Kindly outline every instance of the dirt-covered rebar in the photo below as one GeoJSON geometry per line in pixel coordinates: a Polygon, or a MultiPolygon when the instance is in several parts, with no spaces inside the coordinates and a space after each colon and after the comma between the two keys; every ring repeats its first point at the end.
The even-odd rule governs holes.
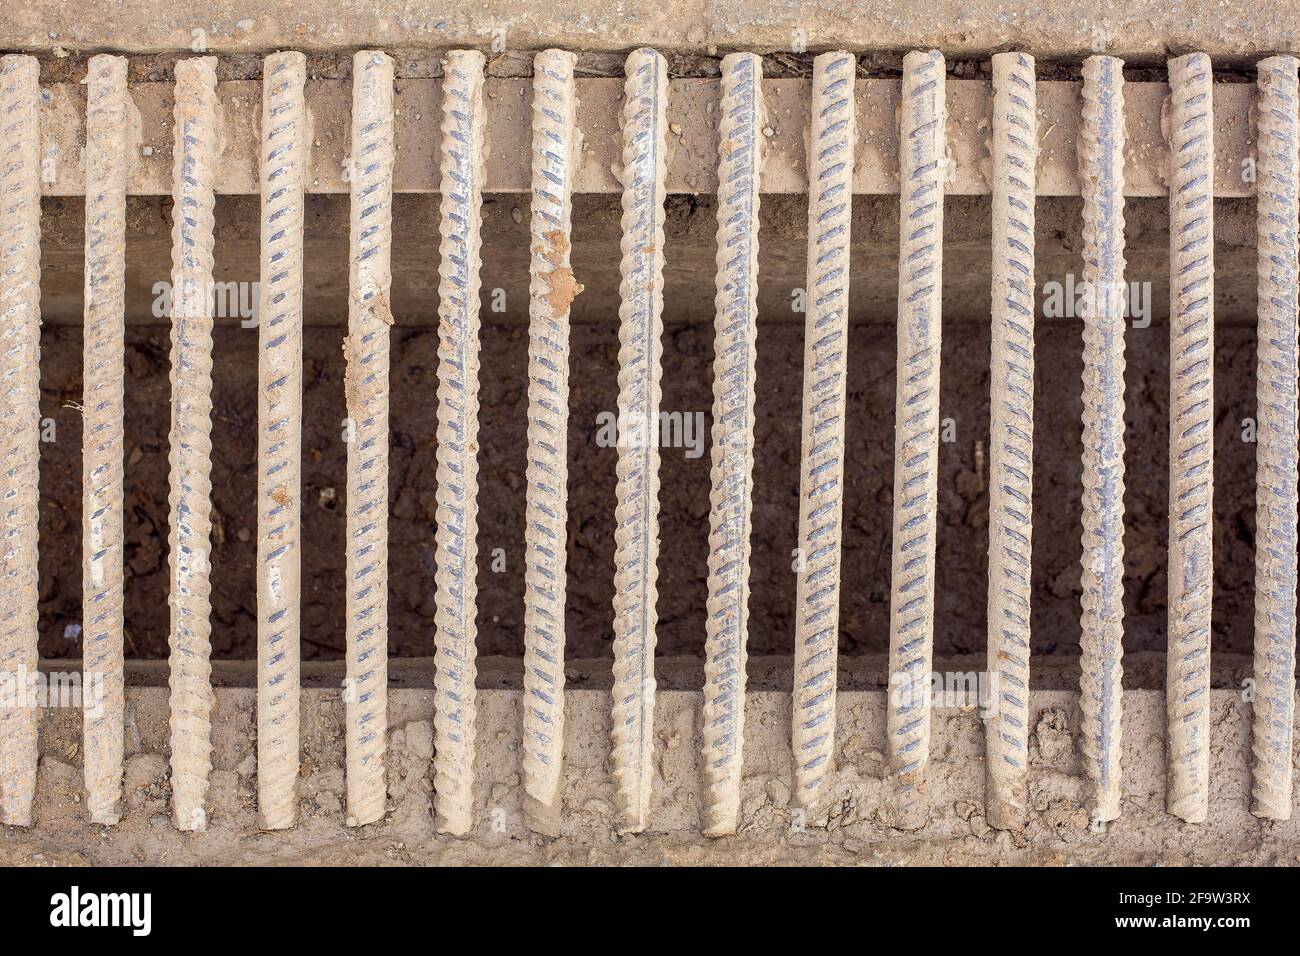
{"type": "Polygon", "coordinates": [[[904,57],[900,138],[900,245],[897,344],[897,371],[889,670],[890,700],[887,721],[887,749],[900,806],[899,823],[909,829],[922,825],[926,816],[925,776],[929,758],[934,610],[939,424],[943,213],[947,163],[945,144],[945,61],[939,51],[913,52],[904,57]]]}
{"type": "Polygon", "coordinates": [[[651,798],[655,689],[654,658],[657,618],[657,563],[659,547],[659,460],[658,431],[662,368],[664,235],[668,77],[665,58],[653,50],[639,49],[627,57],[622,130],[623,145],[618,377],[618,454],[616,486],[612,736],[612,763],[618,819],[623,830],[637,833],[648,825],[651,798]]]}
{"type": "Polygon", "coordinates": [[[479,51],[452,51],[445,59],[440,150],[442,183],[440,208],[438,381],[437,394],[436,579],[434,802],[442,831],[465,834],[473,827],[473,780],[476,702],[476,597],[480,326],[479,303],[481,255],[482,187],[486,154],[483,91],[485,57],[479,51]]]}
{"type": "Polygon", "coordinates": [[[825,790],[826,777],[834,770],[835,717],[840,605],[842,521],[844,484],[852,184],[856,138],[855,58],[845,51],[820,54],[814,61],[809,150],[809,197],[800,492],[792,716],[792,746],[795,768],[795,801],[801,806],[812,807],[825,790]]]}
{"type": "Polygon", "coordinates": [[[87,818],[93,823],[113,825],[120,820],[124,746],[123,515],[125,326],[126,157],[134,146],[133,125],[137,121],[127,88],[127,58],[103,54],[90,58],[87,76],[85,242],[83,364],[83,571],[83,689],[98,686],[101,699],[83,710],[83,759],[87,818]]]}
{"type": "Polygon", "coordinates": [[[564,674],[567,523],[570,303],[583,287],[576,281],[570,262],[573,178],[580,154],[573,52],[546,50],[535,56],[532,113],[532,200],[530,226],[529,390],[525,551],[524,692],[522,725],[524,782],[528,824],[540,832],[558,836],[564,737],[564,674]]]}
{"type": "Polygon", "coordinates": [[[1123,302],[1124,274],[1124,126],[1122,60],[1107,56],[1092,56],[1084,63],[1079,158],[1083,200],[1083,279],[1089,294],[1084,297],[1082,580],[1081,694],[1084,768],[1092,783],[1091,818],[1099,824],[1117,818],[1120,811],[1122,689],[1125,321],[1123,302]]]}
{"type": "Polygon", "coordinates": [[[25,694],[38,673],[38,497],[40,422],[39,362],[40,342],[40,243],[41,177],[39,115],[41,99],[37,58],[24,55],[0,56],[0,268],[0,502],[0,669],[15,697],[0,708],[0,824],[32,826],[37,768],[38,717],[25,694]]]}
{"type": "Polygon", "coordinates": [[[1167,687],[1168,725],[1168,765],[1167,808],[1187,822],[1205,822],[1208,810],[1209,778],[1211,603],[1213,587],[1214,341],[1214,162],[1213,79],[1210,59],[1196,53],[1169,60],[1170,102],[1168,133],[1170,152],[1170,444],[1167,687]]]}
{"type": "Polygon", "coordinates": [[[214,214],[216,174],[222,134],[221,113],[216,91],[216,57],[199,57],[179,61],[175,73],[171,319],[170,539],[169,546],[171,776],[175,825],[182,830],[205,830],[212,748],[211,719],[214,698],[211,686],[211,518],[214,214]]]}
{"type": "Polygon", "coordinates": [[[705,783],[704,832],[711,837],[734,833],[739,822],[741,787],[750,583],[751,517],[753,502],[753,461],[759,234],[759,194],[765,121],[761,56],[738,52],[722,58],[716,270],[714,392],[711,452],[711,484],[702,757],[705,783]]]}
{"type": "Polygon", "coordinates": [[[258,321],[259,337],[257,610],[258,614],[258,805],[260,826],[269,829],[292,827],[296,821],[299,760],[299,715],[301,616],[301,494],[304,187],[308,171],[308,134],[304,95],[306,63],[301,53],[273,53],[264,61],[261,172],[261,253],[258,321]]]}
{"type": "Polygon", "coordinates": [[[1265,819],[1288,820],[1292,813],[1292,799],[1297,587],[1297,338],[1298,275],[1297,222],[1300,216],[1298,108],[1297,57],[1277,56],[1262,60],[1258,66],[1257,143],[1258,156],[1257,219],[1258,284],[1256,573],[1255,577],[1252,813],[1265,819]]]}
{"type": "Polygon", "coordinates": [[[986,722],[987,758],[987,819],[991,825],[1005,830],[1023,827],[1027,810],[1033,459],[1034,422],[1035,224],[1035,181],[1038,144],[1034,58],[1021,53],[1004,53],[993,56],[993,115],[991,391],[990,409],[988,671],[992,676],[995,706],[986,722]]]}
{"type": "Polygon", "coordinates": [[[394,65],[390,56],[378,51],[364,50],[354,54],[351,147],[350,252],[348,335],[344,342],[347,457],[345,595],[346,629],[346,772],[348,825],[359,826],[378,821],[385,813],[386,793],[385,759],[387,734],[389,382],[391,309],[392,175],[394,160],[394,65]]]}

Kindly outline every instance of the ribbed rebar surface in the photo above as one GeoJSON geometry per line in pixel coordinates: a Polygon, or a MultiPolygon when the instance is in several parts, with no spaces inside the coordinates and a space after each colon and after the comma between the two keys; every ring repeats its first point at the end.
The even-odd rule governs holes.
{"type": "Polygon", "coordinates": [[[101,698],[83,709],[83,759],[87,818],[93,823],[114,825],[120,820],[124,743],[123,630],[123,506],[125,341],[124,336],[126,192],[128,166],[122,159],[132,147],[132,108],[127,88],[127,58],[99,54],[89,60],[87,82],[85,240],[83,364],[83,692],[98,685],[101,698]]]}
{"type": "Polygon", "coordinates": [[[476,51],[453,51],[445,60],[440,151],[442,176],[439,263],[439,354],[437,399],[436,636],[434,703],[435,740],[434,775],[435,805],[442,831],[462,835],[473,827],[472,797],[476,700],[476,601],[479,374],[479,301],[481,254],[482,183],[485,163],[483,84],[484,56],[476,51]]]}
{"type": "Polygon", "coordinates": [[[943,210],[947,163],[945,145],[945,62],[940,52],[910,52],[904,59],[900,140],[900,236],[891,619],[890,624],[890,698],[887,720],[887,747],[903,812],[900,819],[909,829],[925,822],[924,778],[929,757],[933,639],[939,430],[943,210]]]}
{"type": "Polygon", "coordinates": [[[987,760],[986,816],[990,824],[1001,829],[1019,829],[1025,823],[1027,794],[1030,653],[1033,444],[1034,435],[1035,187],[1038,134],[1034,59],[1024,54],[1006,53],[993,56],[993,113],[991,393],[990,413],[988,671],[994,682],[994,708],[986,722],[987,760]]]}
{"type": "Polygon", "coordinates": [[[1125,321],[1122,297],[1125,270],[1123,177],[1124,123],[1122,60],[1096,55],[1084,62],[1079,166],[1083,197],[1084,282],[1088,284],[1084,313],[1083,429],[1081,701],[1084,767],[1094,786],[1090,802],[1093,821],[1104,822],[1119,817],[1122,690],[1125,321]]]}
{"type": "MultiPolygon", "coordinates": [[[[0,247],[0,668],[18,695],[25,695],[36,675],[38,660],[38,582],[37,578],[38,474],[40,430],[39,354],[40,346],[40,161],[38,60],[30,55],[0,56],[0,247]]],[[[31,827],[37,768],[37,714],[27,699],[13,699],[0,709],[0,824],[31,827]]]]}
{"type": "Polygon", "coordinates": [[[260,826],[269,830],[291,827],[296,821],[299,754],[301,495],[304,187],[308,171],[308,139],[304,94],[306,62],[302,53],[272,53],[264,62],[262,133],[261,258],[258,320],[259,336],[258,524],[258,805],[260,826]]]}
{"type": "Polygon", "coordinates": [[[351,148],[350,253],[348,336],[344,342],[347,458],[346,524],[346,757],[348,824],[355,826],[375,822],[384,816],[386,798],[387,670],[389,350],[392,226],[392,172],[394,160],[393,60],[377,50],[354,54],[351,148]]]}
{"type": "Polygon", "coordinates": [[[706,617],[706,652],[703,713],[704,833],[712,837],[734,833],[739,820],[742,764],[749,604],[758,279],[759,181],[761,173],[764,116],[761,57],[738,52],[722,58],[717,254],[713,424],[711,447],[711,496],[706,617]]]}
{"type": "Polygon", "coordinates": [[[171,350],[170,511],[169,562],[170,575],[170,695],[171,766],[174,822],[182,830],[206,829],[206,800],[211,769],[211,714],[215,699],[211,687],[211,460],[214,207],[216,172],[221,145],[221,118],[216,89],[216,57],[200,57],[180,61],[176,67],[174,121],[171,350]]]}
{"type": "Polygon", "coordinates": [[[1254,664],[1252,812],[1259,817],[1280,820],[1291,818],[1295,682],[1297,551],[1297,270],[1298,173],[1297,57],[1279,56],[1265,59],[1258,66],[1257,144],[1258,156],[1257,217],[1258,285],[1256,577],[1254,664]]]}
{"type": "Polygon", "coordinates": [[[844,474],[852,181],[856,138],[855,57],[842,51],[821,54],[814,59],[809,152],[809,196],[799,529],[798,540],[792,724],[796,803],[807,808],[814,805],[825,789],[826,776],[834,771],[835,718],[840,601],[840,579],[844,474]]]}
{"type": "Polygon", "coordinates": [[[576,114],[578,105],[574,77],[575,53],[548,49],[535,57],[532,114],[532,202],[530,227],[529,380],[528,446],[525,539],[525,589],[523,717],[523,771],[528,822],[535,830],[558,836],[564,735],[564,674],[567,519],[570,303],[582,287],[576,281],[570,263],[573,176],[580,151],[576,114]]]}
{"type": "Polygon", "coordinates": [[[639,832],[648,825],[653,769],[656,609],[657,590],[659,461],[658,434],[662,346],[666,112],[668,87],[666,61],[654,50],[642,49],[631,53],[626,62],[625,103],[622,116],[623,149],[619,332],[618,460],[616,485],[612,740],[612,761],[617,813],[624,831],[639,832]]]}
{"type": "Polygon", "coordinates": [[[1213,206],[1214,150],[1211,62],[1205,54],[1191,54],[1168,61],[1171,95],[1169,117],[1170,175],[1170,446],[1167,689],[1169,747],[1167,799],[1168,811],[1190,822],[1203,822],[1207,816],[1209,787],[1211,606],[1213,580],[1214,342],[1214,211],[1213,206]]]}

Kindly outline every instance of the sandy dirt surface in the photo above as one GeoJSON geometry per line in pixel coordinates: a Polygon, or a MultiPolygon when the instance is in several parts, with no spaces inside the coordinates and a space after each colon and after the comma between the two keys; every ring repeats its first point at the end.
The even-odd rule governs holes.
{"type": "Polygon", "coordinates": [[[1100,4],[1066,0],[1011,4],[965,0],[874,0],[866,4],[849,0],[676,0],[670,3],[639,0],[613,4],[586,0],[489,0],[433,7],[399,0],[300,0],[290,7],[269,7],[261,0],[175,0],[161,17],[153,0],[130,0],[93,10],[52,0],[36,0],[9,8],[0,23],[0,47],[15,49],[93,49],[108,46],[132,52],[202,49],[218,52],[261,51],[280,48],[311,50],[380,46],[418,48],[461,46],[498,49],[539,49],[550,46],[598,50],[625,50],[644,44],[670,51],[708,47],[755,51],[840,48],[879,50],[938,47],[953,54],[984,54],[1012,48],[1043,57],[1081,57],[1098,51],[1162,61],[1167,51],[1198,50],[1234,58],[1294,48],[1300,38],[1293,4],[1287,0],[1161,0],[1106,0],[1100,4]]]}
{"type": "Polygon", "coordinates": [[[823,804],[802,815],[790,805],[789,695],[775,690],[748,695],[740,828],[736,836],[712,841],[700,836],[701,776],[699,764],[701,693],[673,690],[658,694],[651,828],[643,836],[615,836],[609,757],[609,696],[601,690],[577,690],[568,694],[562,836],[551,841],[523,828],[518,691],[481,689],[472,835],[465,839],[435,834],[431,803],[432,701],[430,689],[396,689],[390,694],[387,811],[382,822],[356,830],[344,827],[343,706],[337,691],[303,691],[303,746],[298,828],[278,833],[257,832],[254,698],[252,689],[220,688],[214,718],[214,759],[208,832],[181,834],[170,825],[165,687],[129,688],[124,817],[116,829],[85,824],[81,793],[79,712],[69,709],[44,712],[35,829],[0,828],[0,865],[27,864],[667,864],[1084,864],[1089,863],[1294,865],[1300,861],[1300,815],[1285,823],[1259,821],[1247,812],[1249,711],[1233,690],[1213,691],[1209,821],[1188,825],[1164,812],[1164,699],[1161,691],[1130,691],[1125,698],[1123,815],[1104,832],[1089,829],[1080,759],[1077,694],[1045,690],[1032,694],[1028,827],[1017,834],[991,830],[984,817],[984,731],[976,712],[940,708],[934,716],[932,750],[939,772],[930,781],[928,821],[918,833],[903,830],[885,778],[885,698],[879,691],[843,691],[838,702],[837,765],[823,804]]]}

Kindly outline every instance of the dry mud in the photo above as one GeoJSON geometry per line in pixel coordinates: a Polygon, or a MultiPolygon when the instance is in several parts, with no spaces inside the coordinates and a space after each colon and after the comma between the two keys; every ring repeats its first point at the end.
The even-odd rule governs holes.
{"type": "Polygon", "coordinates": [[[658,694],[651,830],[639,836],[616,836],[609,762],[609,695],[599,690],[575,690],[568,695],[562,836],[552,841],[529,833],[523,825],[518,691],[481,689],[474,798],[475,828],[467,839],[435,834],[431,804],[432,698],[429,689],[395,689],[389,695],[388,809],[381,823],[347,829],[344,808],[343,706],[337,691],[305,689],[302,699],[303,752],[297,829],[271,833],[256,830],[254,691],[220,687],[213,721],[215,750],[207,832],[182,834],[170,825],[165,687],[128,688],[126,795],[123,822],[114,829],[88,825],[81,800],[80,712],[68,709],[44,712],[35,829],[0,829],[0,865],[259,864],[902,864],[1223,864],[1294,865],[1300,861],[1300,814],[1284,824],[1258,820],[1248,813],[1249,709],[1232,690],[1213,691],[1209,822],[1192,826],[1164,813],[1164,697],[1160,691],[1129,691],[1125,697],[1123,816],[1104,831],[1090,830],[1079,756],[1077,694],[1048,689],[1032,694],[1028,825],[1021,834],[991,830],[984,817],[983,727],[976,711],[939,709],[934,718],[928,823],[917,833],[901,829],[885,778],[885,697],[879,691],[844,691],[839,698],[835,775],[824,804],[802,816],[790,806],[789,694],[757,691],[747,697],[741,822],[738,835],[713,841],[701,837],[700,693],[674,690],[658,694]]]}

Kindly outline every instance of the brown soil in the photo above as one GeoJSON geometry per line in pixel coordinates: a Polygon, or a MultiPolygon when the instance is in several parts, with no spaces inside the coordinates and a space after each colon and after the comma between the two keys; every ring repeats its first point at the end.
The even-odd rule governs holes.
{"type": "MultiPolygon", "coordinates": [[[[986,589],[988,329],[963,321],[944,330],[941,416],[953,419],[956,440],[942,447],[936,655],[982,651],[986,589]]],[[[895,342],[892,326],[854,324],[850,340],[849,436],[841,650],[852,655],[886,650],[895,342]]],[[[1074,653],[1078,637],[1081,328],[1075,323],[1044,323],[1038,333],[1034,649],[1037,654],[1074,653]]],[[[481,654],[522,655],[526,331],[519,323],[495,323],[483,328],[479,650],[481,654]]],[[[436,331],[398,326],[393,329],[391,501],[390,654],[426,656],[432,648],[436,331]]],[[[751,654],[790,653],[795,579],[789,563],[796,536],[803,328],[794,322],[768,322],[759,335],[751,654]]],[[[597,415],[615,408],[617,335],[612,319],[573,326],[568,647],[570,657],[608,656],[612,613],[612,526],[615,450],[596,446],[597,415]]],[[[213,656],[254,658],[256,330],[224,327],[215,334],[213,656]]],[[[168,329],[153,325],[129,327],[127,356],[126,609],[129,657],[155,658],[167,655],[166,573],[168,386],[168,329]]],[[[313,325],[304,337],[304,658],[333,659],[343,654],[343,328],[313,325]]],[[[1164,649],[1167,468],[1167,323],[1158,315],[1149,328],[1129,331],[1126,527],[1127,650],[1164,649]]],[[[41,446],[41,657],[79,657],[80,557],[80,330],[47,325],[42,342],[43,413],[56,422],[56,441],[41,446]]],[[[1241,419],[1253,414],[1254,329],[1230,326],[1218,330],[1215,651],[1246,652],[1250,647],[1254,446],[1241,441],[1241,419]]],[[[660,654],[703,654],[709,457],[669,448],[663,453],[660,654]]],[[[710,414],[713,331],[708,326],[673,324],[665,330],[664,410],[710,414]]]]}

